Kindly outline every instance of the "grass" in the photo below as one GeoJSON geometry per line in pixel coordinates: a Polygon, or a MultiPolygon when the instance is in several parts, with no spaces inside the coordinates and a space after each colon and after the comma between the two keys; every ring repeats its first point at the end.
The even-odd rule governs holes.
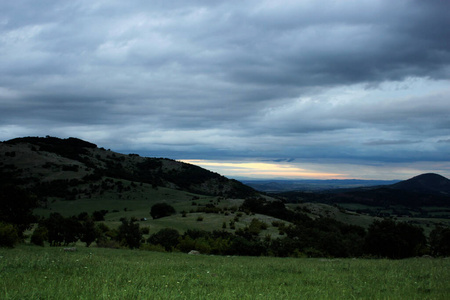
{"type": "Polygon", "coordinates": [[[121,250],[90,248],[79,248],[77,252],[65,252],[60,248],[41,247],[22,245],[15,249],[0,249],[0,299],[7,299],[446,299],[450,293],[450,259],[440,259],[373,260],[359,259],[307,259],[256,257],[193,256],[181,253],[163,253],[132,250],[121,250]]]}
{"type": "MultiPolygon", "coordinates": [[[[123,217],[129,218],[134,217],[138,219],[147,218],[147,220],[137,222],[144,227],[149,227],[151,234],[155,233],[161,229],[166,228],[173,228],[182,233],[189,229],[195,229],[211,231],[214,230],[221,230],[224,222],[227,224],[227,231],[235,232],[229,229],[229,222],[234,219],[236,213],[229,212],[229,215],[221,214],[210,214],[199,212],[189,212],[195,210],[201,205],[205,205],[211,203],[217,203],[217,207],[224,208],[239,207],[244,200],[234,199],[229,199],[218,201],[218,197],[200,195],[163,187],[153,188],[147,184],[143,185],[121,193],[109,192],[89,198],[84,198],[71,201],[52,198],[48,203],[48,208],[38,208],[33,211],[35,215],[47,217],[53,212],[57,212],[66,217],[80,214],[82,212],[87,212],[91,214],[95,211],[104,209],[110,211],[106,214],[104,223],[111,228],[116,228],[121,224],[120,219],[123,217]],[[159,202],[164,202],[170,204],[176,209],[177,213],[171,216],[155,220],[151,218],[150,214],[151,206],[159,202]],[[203,216],[203,222],[196,221],[199,216],[203,216]],[[182,217],[181,211],[187,212],[186,217],[182,217]],[[193,201],[197,205],[192,205],[193,201]]],[[[254,215],[248,216],[244,214],[235,225],[236,229],[244,227],[250,223],[252,218],[258,218],[267,223],[269,226],[268,230],[263,231],[262,236],[269,234],[273,237],[278,237],[278,229],[270,225],[272,221],[278,219],[262,215],[254,215]]],[[[123,181],[125,186],[131,183],[127,181],[123,181]]]]}

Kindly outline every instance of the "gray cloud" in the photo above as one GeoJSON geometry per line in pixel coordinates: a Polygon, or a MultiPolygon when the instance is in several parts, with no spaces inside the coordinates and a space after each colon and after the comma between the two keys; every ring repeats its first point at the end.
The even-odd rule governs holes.
{"type": "Polygon", "coordinates": [[[364,145],[377,146],[394,145],[398,145],[413,144],[420,143],[420,141],[402,140],[370,140],[372,141],[365,142],[364,145]]]}
{"type": "Polygon", "coordinates": [[[169,154],[179,157],[216,158],[248,157],[289,160],[354,160],[369,164],[379,161],[447,160],[450,123],[448,116],[450,112],[448,80],[450,76],[450,3],[446,1],[353,1],[337,2],[294,1],[281,4],[275,1],[131,1],[30,1],[2,1],[0,8],[0,138],[7,139],[22,135],[41,135],[78,136],[116,150],[169,154]]]}

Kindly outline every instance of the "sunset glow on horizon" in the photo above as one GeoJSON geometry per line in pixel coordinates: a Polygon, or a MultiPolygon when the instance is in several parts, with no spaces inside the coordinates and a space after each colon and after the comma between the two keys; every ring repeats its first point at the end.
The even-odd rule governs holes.
{"type": "Polygon", "coordinates": [[[345,174],[322,172],[300,168],[293,164],[285,163],[283,164],[279,163],[257,162],[243,162],[231,161],[223,162],[210,160],[192,159],[179,160],[183,162],[193,164],[230,177],[242,177],[266,179],[267,178],[278,178],[301,179],[344,179],[346,178],[345,174]]]}
{"type": "Polygon", "coordinates": [[[55,1],[0,1],[0,108],[0,141],[29,136],[75,137],[121,153],[133,153],[148,157],[163,157],[191,162],[228,177],[308,179],[407,179],[422,173],[436,173],[450,178],[450,45],[448,41],[450,34],[450,1],[399,1],[377,0],[355,1],[251,1],[55,1]]]}

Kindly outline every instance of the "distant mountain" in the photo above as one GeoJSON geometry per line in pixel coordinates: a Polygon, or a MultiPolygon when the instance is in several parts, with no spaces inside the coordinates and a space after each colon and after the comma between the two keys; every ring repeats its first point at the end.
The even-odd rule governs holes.
{"type": "Polygon", "coordinates": [[[277,193],[275,192],[298,191],[303,191],[314,192],[327,190],[342,189],[377,186],[394,184],[400,181],[396,180],[371,180],[349,179],[309,180],[255,180],[245,179],[247,180],[240,180],[245,184],[259,191],[277,193]]]}
{"type": "Polygon", "coordinates": [[[291,191],[276,194],[283,197],[289,202],[317,202],[331,204],[352,203],[389,208],[388,207],[402,206],[412,208],[416,208],[428,206],[450,207],[450,180],[438,174],[423,174],[413,178],[389,185],[366,187],[338,189],[319,192],[291,191]]]}
{"type": "Polygon", "coordinates": [[[165,158],[154,158],[142,157],[136,154],[122,154],[100,148],[95,144],[75,138],[62,139],[53,137],[26,137],[0,142],[0,179],[2,183],[9,182],[29,189],[40,196],[64,197],[69,199],[73,199],[103,192],[121,185],[116,180],[125,180],[135,184],[145,183],[157,187],[168,187],[198,194],[242,198],[256,194],[255,190],[235,180],[231,180],[225,177],[197,166],[165,158]]]}
{"type": "Polygon", "coordinates": [[[446,195],[450,195],[450,180],[445,177],[438,174],[430,173],[426,173],[414,177],[404,181],[399,182],[390,186],[390,187],[395,189],[411,191],[425,193],[433,193],[446,195]]]}

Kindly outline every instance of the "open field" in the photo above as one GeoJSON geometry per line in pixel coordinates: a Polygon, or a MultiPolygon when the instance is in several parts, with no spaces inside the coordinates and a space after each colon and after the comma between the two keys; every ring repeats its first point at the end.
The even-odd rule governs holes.
{"type": "Polygon", "coordinates": [[[243,199],[222,199],[212,196],[205,196],[178,190],[160,187],[156,190],[147,184],[132,190],[121,193],[120,198],[118,193],[108,192],[101,195],[69,201],[58,199],[50,199],[46,208],[38,208],[33,211],[35,215],[47,217],[55,211],[66,217],[76,216],[82,212],[87,212],[91,214],[95,211],[108,210],[104,223],[111,228],[117,228],[121,223],[120,218],[137,218],[140,226],[149,228],[151,234],[155,233],[164,228],[173,228],[182,233],[188,229],[211,230],[222,230],[223,222],[227,224],[226,231],[235,232],[229,228],[229,222],[235,218],[238,213],[241,217],[235,223],[236,229],[243,228],[249,224],[253,218],[257,218],[264,222],[268,225],[268,229],[262,232],[262,236],[269,234],[273,237],[279,237],[278,229],[270,224],[274,220],[281,220],[268,216],[259,214],[249,215],[234,212],[242,203],[243,199]],[[160,202],[168,203],[174,207],[177,213],[171,216],[153,220],[150,214],[151,206],[160,202]],[[213,202],[218,208],[229,208],[228,214],[196,212],[199,207],[213,202]],[[182,217],[182,211],[186,211],[186,216],[182,217]],[[200,222],[196,219],[200,217],[204,219],[200,222]],[[142,221],[143,217],[148,220],[142,221]]]}
{"type": "Polygon", "coordinates": [[[65,252],[60,248],[41,247],[22,245],[14,249],[0,249],[0,299],[7,299],[447,299],[450,292],[450,259],[430,259],[422,258],[399,260],[336,259],[297,259],[291,258],[198,256],[179,253],[163,253],[132,250],[120,250],[93,248],[78,248],[78,252],[65,252]]]}

